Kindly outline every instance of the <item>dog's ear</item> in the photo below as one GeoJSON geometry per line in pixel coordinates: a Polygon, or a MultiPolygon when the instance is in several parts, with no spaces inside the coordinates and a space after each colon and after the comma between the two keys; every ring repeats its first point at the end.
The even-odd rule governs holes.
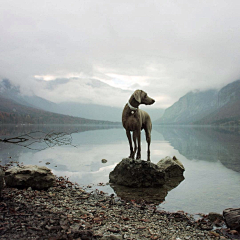
{"type": "Polygon", "coordinates": [[[140,103],[141,103],[141,95],[142,91],[140,90],[136,90],[133,94],[136,101],[140,103]]]}

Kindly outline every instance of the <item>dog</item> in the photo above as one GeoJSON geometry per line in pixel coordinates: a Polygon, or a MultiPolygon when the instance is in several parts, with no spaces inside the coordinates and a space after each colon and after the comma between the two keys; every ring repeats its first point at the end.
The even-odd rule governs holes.
{"type": "Polygon", "coordinates": [[[147,161],[150,161],[150,150],[151,136],[152,124],[151,119],[148,113],[138,108],[140,104],[150,105],[154,103],[156,101],[155,100],[149,97],[146,92],[145,92],[141,90],[136,90],[132,95],[129,100],[127,104],[125,106],[122,113],[122,124],[126,131],[126,134],[129,142],[130,148],[130,154],[129,158],[135,159],[134,158],[137,150],[137,154],[136,159],[141,159],[141,130],[143,129],[145,130],[147,145],[148,143],[147,156],[147,161]],[[134,150],[133,147],[131,133],[132,131],[133,132],[133,136],[134,150]]]}

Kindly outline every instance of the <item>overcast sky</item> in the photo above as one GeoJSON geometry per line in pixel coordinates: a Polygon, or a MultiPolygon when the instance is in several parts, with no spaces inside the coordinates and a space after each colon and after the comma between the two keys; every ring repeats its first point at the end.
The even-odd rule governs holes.
{"type": "Polygon", "coordinates": [[[27,0],[0,0],[0,78],[8,78],[13,82],[19,84],[24,92],[33,92],[55,102],[66,101],[81,101],[97,103],[114,106],[122,106],[127,100],[129,93],[137,89],[143,89],[152,97],[156,99],[155,107],[164,108],[168,107],[189,91],[197,89],[219,88],[235,80],[240,79],[240,0],[212,0],[206,1],[198,0],[168,0],[145,1],[139,0],[70,0],[66,1],[58,0],[37,1],[27,0]],[[56,78],[72,78],[79,78],[60,87],[46,88],[46,84],[35,80],[50,81],[56,78]],[[96,79],[115,87],[130,91],[126,92],[115,89],[99,86],[89,90],[88,79],[96,79]],[[82,92],[90,91],[84,98],[78,96],[80,87],[82,92]],[[105,101],[104,94],[108,96],[105,101]]]}

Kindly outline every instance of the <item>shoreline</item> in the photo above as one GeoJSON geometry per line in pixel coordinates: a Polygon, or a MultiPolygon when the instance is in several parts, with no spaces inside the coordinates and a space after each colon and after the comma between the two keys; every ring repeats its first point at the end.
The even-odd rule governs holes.
{"type": "Polygon", "coordinates": [[[2,190],[2,198],[0,202],[0,238],[3,239],[130,239],[176,239],[180,240],[187,239],[234,239],[234,235],[225,227],[223,221],[216,221],[214,223],[206,216],[196,221],[192,216],[181,211],[171,213],[166,211],[158,210],[154,204],[137,203],[134,201],[128,201],[122,200],[114,195],[108,195],[101,191],[95,191],[90,193],[79,187],[78,184],[73,183],[62,177],[56,177],[56,185],[46,190],[41,190],[6,188],[2,190]]]}

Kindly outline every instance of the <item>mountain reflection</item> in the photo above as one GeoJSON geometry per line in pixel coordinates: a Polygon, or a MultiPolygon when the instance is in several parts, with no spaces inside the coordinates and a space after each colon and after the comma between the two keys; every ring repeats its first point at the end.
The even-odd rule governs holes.
{"type": "Polygon", "coordinates": [[[226,128],[204,127],[189,127],[191,126],[162,127],[158,126],[153,128],[155,130],[163,135],[164,139],[168,142],[183,155],[190,160],[197,160],[214,161],[212,162],[219,161],[226,167],[235,171],[240,172],[240,147],[239,149],[240,141],[240,128],[226,128]]]}
{"type": "Polygon", "coordinates": [[[14,136],[18,136],[20,134],[22,135],[31,132],[41,131],[46,133],[51,132],[60,132],[73,133],[89,131],[94,130],[109,129],[114,128],[118,128],[118,126],[104,125],[69,125],[65,124],[63,125],[50,124],[46,125],[0,125],[0,136],[5,138],[14,136]]]}

